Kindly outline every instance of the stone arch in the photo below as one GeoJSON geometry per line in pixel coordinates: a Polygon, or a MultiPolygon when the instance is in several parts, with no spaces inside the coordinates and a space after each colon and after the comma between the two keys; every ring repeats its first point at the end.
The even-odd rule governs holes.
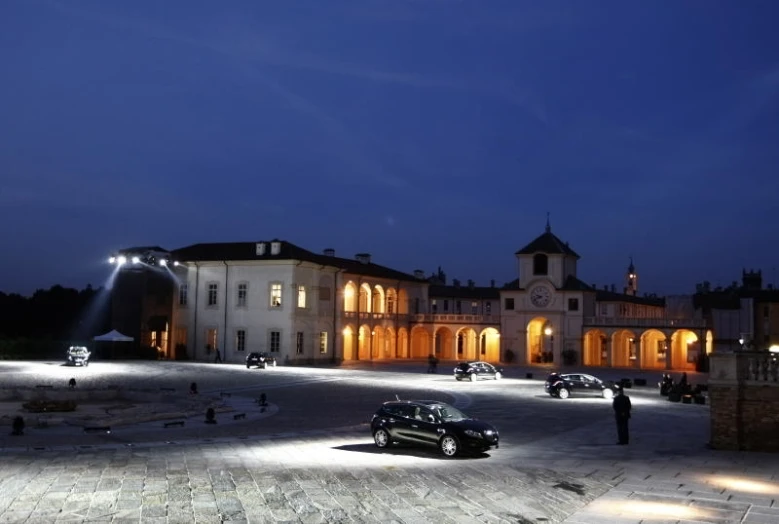
{"type": "Polygon", "coordinates": [[[410,354],[411,358],[427,358],[431,352],[432,348],[431,345],[431,335],[423,326],[416,326],[411,329],[410,338],[410,354]]]}
{"type": "Polygon", "coordinates": [[[404,326],[398,329],[397,345],[396,352],[396,356],[400,358],[409,358],[410,355],[409,350],[409,336],[408,331],[404,326]]]}
{"type": "Polygon", "coordinates": [[[356,354],[354,344],[355,333],[353,325],[349,324],[343,330],[343,349],[342,354],[344,360],[353,360],[356,358],[356,354]]]}
{"type": "Polygon", "coordinates": [[[434,341],[435,355],[441,359],[451,360],[456,358],[454,349],[454,337],[452,331],[446,327],[438,327],[435,332],[435,343],[434,341]]]}
{"type": "Polygon", "coordinates": [[[359,327],[358,340],[358,360],[369,360],[370,358],[371,328],[367,325],[363,325],[359,327]]]}
{"type": "Polygon", "coordinates": [[[500,332],[495,328],[489,327],[484,329],[483,329],[479,335],[479,352],[478,359],[491,362],[500,362],[500,332]]]}
{"type": "Polygon", "coordinates": [[[355,312],[357,309],[357,288],[356,284],[352,281],[348,281],[345,285],[344,290],[344,311],[349,312],[355,312]]]}
{"type": "Polygon", "coordinates": [[[554,331],[548,319],[544,317],[536,317],[528,322],[526,329],[526,355],[527,363],[532,363],[553,362],[553,341],[554,331]]]}
{"type": "Polygon", "coordinates": [[[707,330],[706,333],[705,348],[707,356],[708,355],[712,353],[713,349],[713,333],[711,330],[707,330]]]}
{"type": "Polygon", "coordinates": [[[636,344],[638,343],[635,333],[627,329],[623,329],[615,332],[612,336],[611,344],[612,358],[612,367],[629,367],[633,366],[637,356],[636,344]]]}
{"type": "Polygon", "coordinates": [[[458,330],[455,336],[455,355],[457,359],[464,360],[478,360],[479,358],[477,351],[477,338],[475,330],[469,327],[463,327],[458,330]]]}
{"type": "Polygon", "coordinates": [[[362,283],[359,290],[359,311],[362,313],[368,313],[372,311],[371,307],[372,305],[372,291],[370,285],[366,283],[362,283]]]}
{"type": "Polygon", "coordinates": [[[666,353],[668,345],[666,336],[662,331],[655,329],[650,329],[641,334],[640,341],[640,354],[641,358],[640,367],[644,368],[665,369],[666,365],[666,353]]]}
{"type": "Polygon", "coordinates": [[[402,288],[398,290],[397,299],[397,303],[398,313],[402,315],[408,314],[408,310],[409,306],[408,302],[409,300],[407,291],[402,288]]]}
{"type": "Polygon", "coordinates": [[[605,366],[609,364],[608,357],[608,338],[605,332],[600,329],[589,329],[584,333],[583,350],[583,365],[588,366],[605,366]]]}
{"type": "Polygon", "coordinates": [[[385,346],[386,341],[385,334],[385,329],[381,326],[375,326],[371,333],[371,346],[370,350],[372,359],[383,359],[388,357],[385,346]]]}
{"type": "Polygon", "coordinates": [[[679,329],[672,334],[669,348],[671,355],[671,368],[677,370],[695,370],[695,357],[698,353],[700,346],[700,341],[698,336],[692,331],[688,329],[679,329]]]}
{"type": "Polygon", "coordinates": [[[391,327],[385,328],[384,341],[384,353],[382,358],[397,358],[397,346],[396,333],[395,329],[391,327]]]}
{"type": "Polygon", "coordinates": [[[374,286],[372,297],[371,311],[375,313],[385,313],[384,305],[385,307],[385,292],[382,286],[378,284],[374,286]]]}
{"type": "Polygon", "coordinates": [[[393,288],[389,287],[386,292],[386,297],[385,310],[388,315],[393,315],[399,312],[397,308],[398,306],[398,298],[397,291],[393,288]]]}

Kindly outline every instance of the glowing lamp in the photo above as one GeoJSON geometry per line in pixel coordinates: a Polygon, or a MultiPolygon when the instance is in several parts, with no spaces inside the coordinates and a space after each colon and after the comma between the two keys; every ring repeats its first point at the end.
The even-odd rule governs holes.
{"type": "Polygon", "coordinates": [[[159,265],[164,267],[167,266],[167,260],[163,259],[160,259],[159,264],[159,265]]]}
{"type": "Polygon", "coordinates": [[[117,262],[119,266],[120,266],[126,263],[127,261],[126,257],[124,256],[120,256],[117,258],[117,262]]]}
{"type": "Polygon", "coordinates": [[[548,336],[551,336],[553,332],[552,328],[547,326],[544,330],[544,334],[548,336]]]}
{"type": "Polygon", "coordinates": [[[140,258],[137,256],[133,256],[131,260],[133,264],[137,264],[140,263],[140,258]]]}

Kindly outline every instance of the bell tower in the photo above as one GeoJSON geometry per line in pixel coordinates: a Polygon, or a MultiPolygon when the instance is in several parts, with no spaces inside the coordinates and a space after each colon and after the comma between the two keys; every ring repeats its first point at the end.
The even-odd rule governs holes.
{"type": "Polygon", "coordinates": [[[636,272],[632,257],[630,257],[630,263],[627,270],[626,277],[626,286],[624,292],[626,295],[637,296],[638,290],[638,283],[637,285],[638,276],[636,272]]]}

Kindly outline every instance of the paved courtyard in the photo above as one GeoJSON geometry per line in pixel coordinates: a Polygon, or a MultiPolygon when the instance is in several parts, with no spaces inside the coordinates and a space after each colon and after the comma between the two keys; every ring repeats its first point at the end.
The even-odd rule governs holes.
{"type": "MultiPolygon", "coordinates": [[[[246,369],[243,365],[164,362],[95,362],[86,368],[67,368],[56,362],[0,362],[0,455],[0,523],[97,522],[235,522],[382,522],[629,523],[648,522],[779,523],[779,455],[712,451],[707,448],[709,425],[708,406],[668,403],[651,386],[627,389],[634,406],[630,446],[618,446],[610,402],[602,399],[552,399],[543,393],[543,372],[528,380],[522,368],[508,368],[505,380],[461,383],[452,380],[449,365],[440,365],[438,374],[424,374],[425,363],[381,364],[359,363],[340,368],[302,368],[246,369]],[[373,445],[367,421],[381,402],[400,397],[442,399],[499,428],[502,447],[482,456],[445,459],[434,450],[408,448],[380,450],[373,445]],[[22,396],[60,398],[80,394],[79,409],[47,425],[39,424],[40,415],[23,413],[27,424],[24,436],[10,436],[10,419],[21,412],[22,396]],[[216,406],[216,424],[205,424],[205,406],[216,406]],[[198,384],[197,400],[187,392],[192,381],[198,384]],[[78,380],[74,391],[66,386],[71,376],[78,380]],[[266,407],[256,400],[265,393],[266,407]],[[108,424],[111,432],[95,430],[108,424]]],[[[632,377],[636,374],[603,370],[604,378],[632,377]]],[[[650,386],[660,377],[647,373],[650,386]]]]}

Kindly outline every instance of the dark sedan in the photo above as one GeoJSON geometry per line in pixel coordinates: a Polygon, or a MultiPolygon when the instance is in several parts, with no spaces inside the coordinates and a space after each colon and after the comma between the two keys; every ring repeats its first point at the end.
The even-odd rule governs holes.
{"type": "Polygon", "coordinates": [[[373,416],[371,422],[371,429],[376,446],[381,448],[400,443],[436,447],[447,457],[453,457],[462,452],[484,452],[499,446],[499,432],[490,424],[471,418],[452,406],[442,402],[430,400],[386,401],[373,416]]]}
{"type": "Polygon", "coordinates": [[[247,369],[253,366],[264,368],[268,366],[276,367],[276,361],[275,357],[266,353],[253,352],[246,356],[246,365],[247,369]]]}
{"type": "Polygon", "coordinates": [[[457,381],[465,380],[474,381],[481,378],[487,379],[498,380],[502,377],[502,369],[498,368],[487,362],[480,361],[460,362],[454,369],[454,376],[457,381]]]}
{"type": "Polygon", "coordinates": [[[551,373],[548,377],[544,385],[546,393],[558,398],[565,399],[572,395],[577,395],[598,396],[607,399],[611,399],[619,389],[618,385],[612,382],[604,381],[594,376],[588,374],[574,373],[565,374],[551,373]]]}

